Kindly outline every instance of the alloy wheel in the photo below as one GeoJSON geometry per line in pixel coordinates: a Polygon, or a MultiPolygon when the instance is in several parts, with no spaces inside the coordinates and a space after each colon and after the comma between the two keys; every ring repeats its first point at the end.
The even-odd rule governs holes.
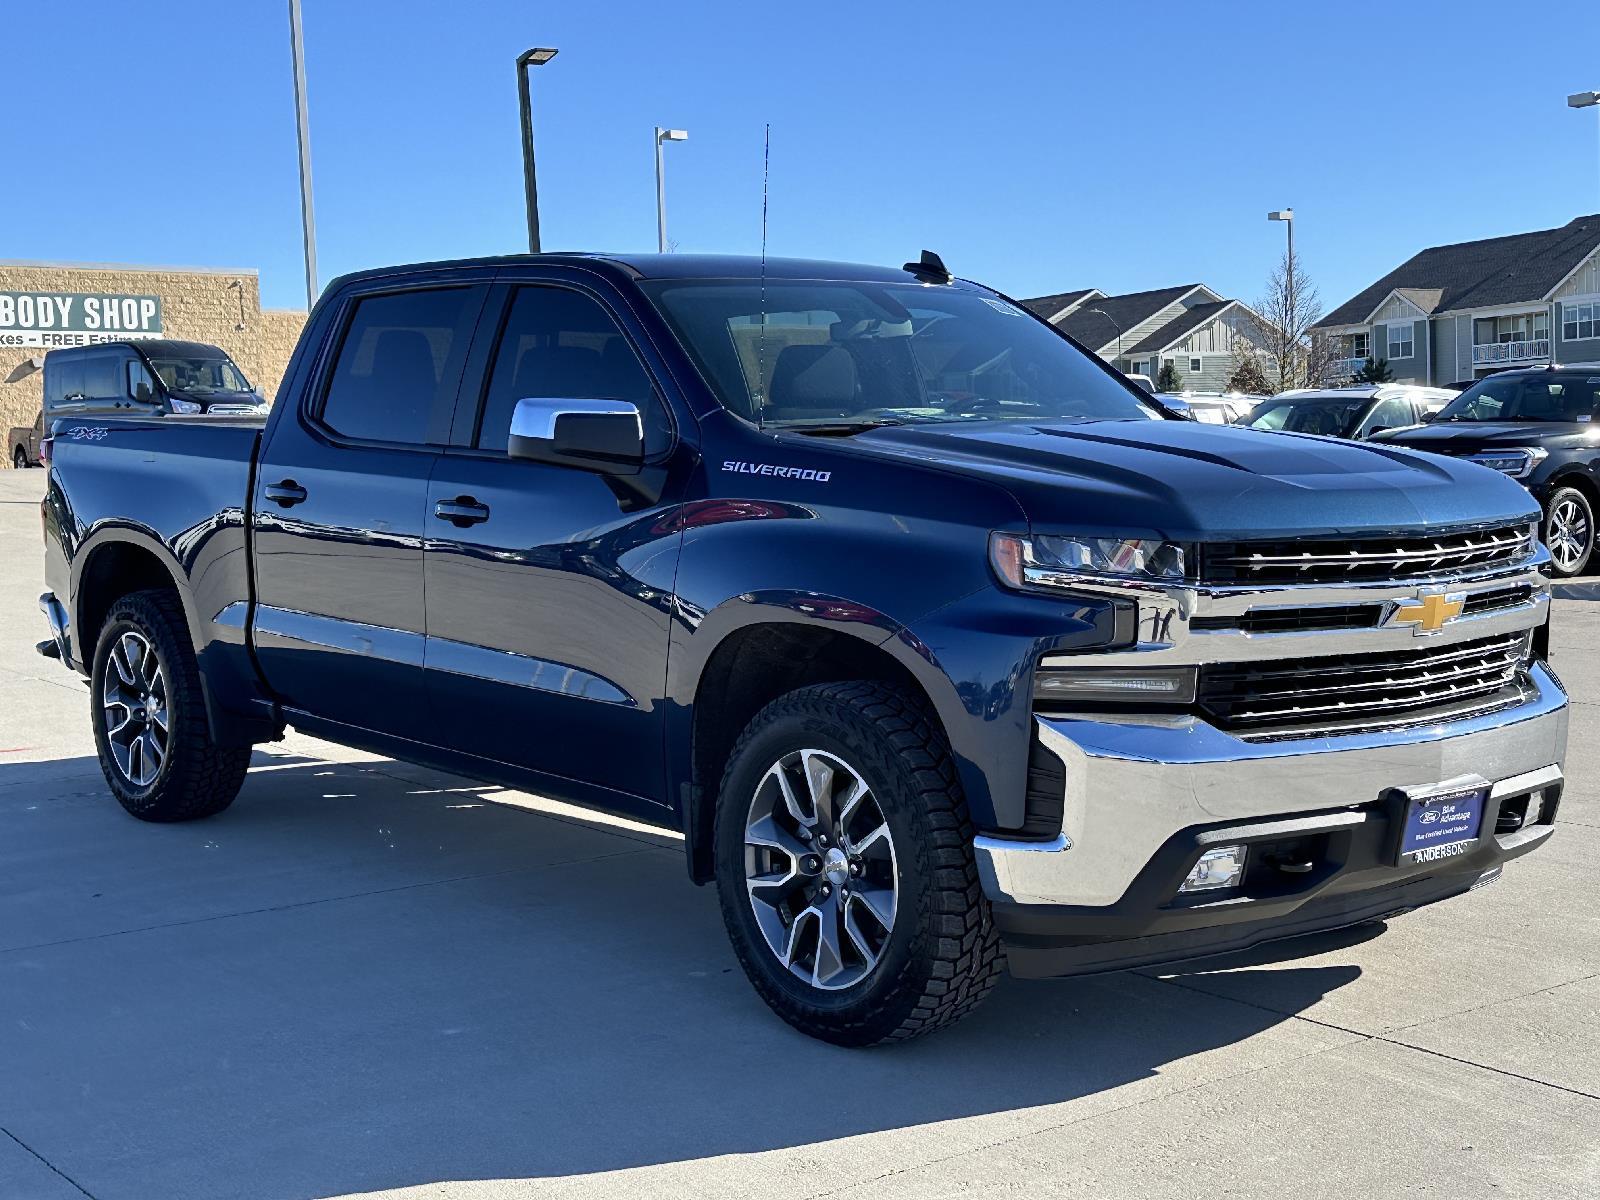
{"type": "Polygon", "coordinates": [[[1547,531],[1547,545],[1558,568],[1569,573],[1578,569],[1590,551],[1593,532],[1590,517],[1579,500],[1569,495],[1561,498],[1551,511],[1547,531]]]}
{"type": "Polygon", "coordinates": [[[790,973],[814,987],[829,991],[848,988],[869,976],[886,951],[897,912],[898,875],[893,838],[886,817],[860,773],[836,756],[813,748],[787,753],[767,770],[752,796],[744,834],[746,882],[752,912],[770,950],[790,973]]]}
{"type": "Polygon", "coordinates": [[[169,740],[167,693],[161,664],[150,642],[141,634],[130,630],[120,635],[107,658],[101,697],[106,736],[116,767],[129,783],[140,789],[155,783],[166,760],[169,740]]]}

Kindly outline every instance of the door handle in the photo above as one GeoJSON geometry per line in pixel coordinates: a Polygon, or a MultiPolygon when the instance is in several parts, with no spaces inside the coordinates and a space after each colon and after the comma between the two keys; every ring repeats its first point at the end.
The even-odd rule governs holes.
{"type": "Polygon", "coordinates": [[[307,490],[290,478],[275,484],[267,484],[264,489],[264,494],[267,499],[275,502],[286,509],[307,499],[307,490]]]}
{"type": "Polygon", "coordinates": [[[469,496],[462,496],[452,500],[441,500],[434,505],[434,515],[439,519],[448,521],[461,529],[485,521],[490,517],[490,508],[469,496]]]}

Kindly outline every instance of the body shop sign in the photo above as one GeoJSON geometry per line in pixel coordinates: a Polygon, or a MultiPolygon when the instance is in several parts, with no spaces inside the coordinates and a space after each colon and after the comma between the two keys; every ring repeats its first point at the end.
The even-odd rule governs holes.
{"type": "Polygon", "coordinates": [[[33,347],[58,348],[162,336],[162,317],[160,296],[144,294],[104,294],[0,291],[0,347],[33,347]]]}

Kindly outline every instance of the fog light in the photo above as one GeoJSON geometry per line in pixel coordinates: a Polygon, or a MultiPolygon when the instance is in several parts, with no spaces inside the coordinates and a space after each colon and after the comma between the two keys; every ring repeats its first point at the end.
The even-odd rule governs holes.
{"type": "Polygon", "coordinates": [[[1180,894],[1214,890],[1237,886],[1242,879],[1247,857],[1247,847],[1243,845],[1221,847],[1207,851],[1203,854],[1178,890],[1180,894]]]}

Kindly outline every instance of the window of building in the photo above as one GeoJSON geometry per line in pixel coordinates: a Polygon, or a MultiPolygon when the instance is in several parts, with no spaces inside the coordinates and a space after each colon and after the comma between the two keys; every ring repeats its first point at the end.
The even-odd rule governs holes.
{"type": "Polygon", "coordinates": [[[1600,336],[1600,302],[1573,305],[1568,304],[1562,306],[1562,335],[1565,340],[1587,339],[1600,336]]]}
{"type": "Polygon", "coordinates": [[[1347,352],[1344,357],[1364,360],[1370,357],[1369,342],[1369,334],[1365,332],[1359,332],[1348,336],[1347,347],[1347,352]]]}
{"type": "Polygon", "coordinates": [[[1190,374],[1198,374],[1202,372],[1203,368],[1203,362],[1201,357],[1197,356],[1190,356],[1188,360],[1188,369],[1190,374]]]}
{"type": "Polygon", "coordinates": [[[647,454],[666,447],[671,430],[649,378],[626,338],[607,312],[596,301],[577,291],[558,287],[532,286],[517,290],[490,376],[475,441],[478,448],[503,451],[507,448],[511,416],[518,400],[525,398],[611,399],[631,401],[639,406],[643,419],[647,454]]]}
{"type": "Polygon", "coordinates": [[[1411,321],[1388,325],[1387,330],[1388,359],[1394,360],[1414,357],[1414,327],[1411,321]]]}
{"type": "Polygon", "coordinates": [[[482,299],[481,289],[459,287],[408,291],[367,297],[358,302],[343,340],[321,412],[321,421],[336,433],[355,438],[414,445],[443,440],[471,334],[482,299]]]}

